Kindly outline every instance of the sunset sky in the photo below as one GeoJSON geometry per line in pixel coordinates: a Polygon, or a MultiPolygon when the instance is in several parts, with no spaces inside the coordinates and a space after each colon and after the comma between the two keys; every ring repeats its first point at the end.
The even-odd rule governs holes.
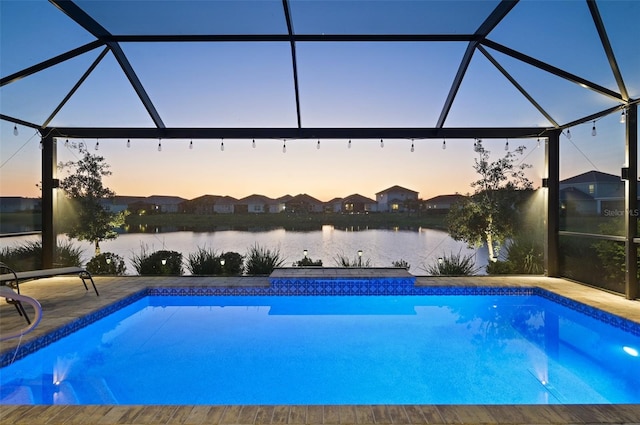
{"type": "MultiPolygon", "coordinates": [[[[397,184],[416,191],[424,199],[441,194],[471,191],[469,184],[475,179],[473,140],[447,140],[443,151],[442,140],[415,140],[413,153],[410,140],[373,140],[335,140],[306,140],[288,140],[283,154],[283,140],[246,140],[224,140],[224,152],[220,148],[222,140],[193,140],[194,149],[189,149],[190,140],[163,140],[160,153],[157,140],[132,140],[128,149],[125,140],[100,140],[98,152],[95,140],[78,140],[105,158],[113,173],[104,183],[119,195],[174,195],[189,199],[205,194],[229,195],[239,198],[256,193],[272,197],[305,192],[323,201],[356,193],[375,198],[375,193],[397,184]]],[[[467,43],[298,43],[297,51],[302,127],[434,127],[467,43]]],[[[167,127],[296,127],[296,115],[289,43],[120,43],[167,127]]],[[[617,86],[584,1],[522,1],[490,35],[490,39],[617,91],[617,86]]],[[[390,2],[292,1],[292,15],[297,33],[352,33],[441,32],[472,33],[497,3],[493,1],[449,2],[407,1],[400,10],[390,2]],[[434,19],[426,25],[413,17],[427,11],[450,19],[434,19]],[[455,7],[466,10],[462,17],[451,13],[455,7]]],[[[211,23],[189,8],[203,5],[216,10],[221,33],[228,33],[233,23],[240,32],[282,33],[281,1],[229,2],[179,2],[77,2],[112,32],[150,34],[201,30],[211,23]],[[244,11],[244,21],[223,18],[239,16],[237,7],[244,11]],[[109,6],[122,9],[119,15],[109,14],[109,6]]],[[[46,1],[0,1],[0,70],[2,77],[92,41],[93,37],[46,1]]],[[[476,51],[444,127],[552,126],[481,53],[476,51]]],[[[154,125],[110,52],[49,125],[54,126],[116,126],[149,127],[154,125]]],[[[99,48],[64,63],[0,88],[0,113],[35,123],[43,123],[103,49],[99,48]]],[[[560,124],[616,105],[610,99],[495,52],[490,52],[560,124]]],[[[592,137],[592,121],[571,129],[572,139],[562,136],[562,178],[595,169],[618,175],[623,164],[624,130],[617,113],[596,121],[597,135],[592,137]]],[[[40,164],[39,135],[32,129],[18,125],[18,136],[13,135],[14,123],[0,121],[0,196],[39,196],[40,164]]],[[[640,1],[597,2],[628,89],[634,99],[640,94],[640,46],[629,34],[640,19],[640,1]]],[[[524,144],[529,177],[537,188],[542,178],[544,150],[535,139],[509,140],[510,149],[524,144]]],[[[506,139],[483,141],[495,160],[505,152],[506,139]]],[[[65,139],[58,139],[58,161],[76,160],[77,151],[65,147],[65,139]]]]}

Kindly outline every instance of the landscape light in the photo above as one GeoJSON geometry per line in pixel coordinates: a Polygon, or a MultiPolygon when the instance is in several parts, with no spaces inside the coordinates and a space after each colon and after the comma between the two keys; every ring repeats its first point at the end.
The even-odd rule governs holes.
{"type": "Polygon", "coordinates": [[[161,262],[163,266],[166,265],[167,261],[167,259],[162,259],[161,262]]]}
{"type": "Polygon", "coordinates": [[[221,258],[220,261],[220,265],[223,266],[225,265],[226,260],[223,258],[221,258]]]}
{"type": "Polygon", "coordinates": [[[308,254],[308,250],[306,249],[304,249],[303,252],[304,258],[307,258],[308,254]]]}

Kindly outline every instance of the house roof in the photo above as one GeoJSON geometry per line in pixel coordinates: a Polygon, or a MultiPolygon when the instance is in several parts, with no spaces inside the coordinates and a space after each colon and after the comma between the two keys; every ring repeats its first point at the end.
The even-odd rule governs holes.
{"type": "Polygon", "coordinates": [[[611,174],[593,170],[569,178],[564,180],[560,181],[560,184],[570,184],[593,183],[604,183],[602,182],[620,183],[622,177],[611,174]]]}
{"type": "Polygon", "coordinates": [[[144,199],[148,202],[152,203],[168,205],[173,204],[179,204],[187,200],[181,197],[175,196],[152,195],[144,199]]]}
{"type": "Polygon", "coordinates": [[[418,195],[418,192],[396,185],[395,185],[391,187],[382,191],[376,193],[376,195],[392,192],[404,192],[418,195]]]}
{"type": "Polygon", "coordinates": [[[372,204],[377,202],[374,200],[359,194],[353,194],[343,198],[342,202],[345,203],[349,202],[358,203],[368,203],[372,204]]]}
{"type": "Polygon", "coordinates": [[[439,195],[428,199],[423,202],[430,203],[449,203],[451,204],[461,200],[462,199],[466,198],[466,196],[459,194],[449,194],[445,195],[439,195]]]}
{"type": "Polygon", "coordinates": [[[323,204],[325,203],[307,194],[299,194],[286,201],[288,203],[291,202],[298,203],[319,204],[323,204]]]}
{"type": "Polygon", "coordinates": [[[253,194],[246,197],[242,198],[237,201],[237,203],[241,204],[258,203],[267,204],[275,202],[276,200],[263,195],[255,194],[253,194]]]}

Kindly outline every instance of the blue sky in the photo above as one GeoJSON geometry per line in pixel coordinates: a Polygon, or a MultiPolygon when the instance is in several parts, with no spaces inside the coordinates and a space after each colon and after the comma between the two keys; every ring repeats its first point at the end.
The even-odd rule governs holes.
{"type": "MultiPolygon", "coordinates": [[[[396,184],[418,191],[423,199],[440,194],[469,191],[473,179],[473,140],[448,140],[444,151],[441,140],[414,140],[415,152],[410,152],[411,140],[385,140],[382,149],[379,140],[354,140],[349,150],[347,140],[321,140],[319,151],[316,140],[287,140],[287,153],[282,153],[283,140],[257,140],[255,149],[249,140],[224,140],[225,151],[220,151],[221,140],[194,140],[194,149],[188,149],[190,140],[164,140],[158,153],[158,140],[133,140],[129,149],[125,140],[100,140],[100,150],[114,173],[105,183],[120,195],[168,194],[191,198],[207,193],[239,197],[257,193],[273,197],[304,192],[323,200],[358,193],[368,196],[396,184]]],[[[301,43],[296,43],[302,127],[434,127],[467,44],[463,42],[399,43],[301,43]]],[[[220,127],[296,127],[296,115],[289,43],[121,43],[123,49],[167,126],[220,127]]],[[[613,90],[618,89],[584,1],[521,1],[488,38],[613,90]]],[[[291,1],[294,30],[298,33],[472,33],[496,4],[495,1],[291,1]]],[[[241,1],[234,2],[78,1],[111,32],[131,34],[206,33],[213,26],[222,33],[286,33],[279,1],[241,1]]],[[[0,0],[0,70],[2,77],[89,42],[94,38],[46,1],[0,0]]],[[[475,53],[444,127],[527,126],[549,127],[549,123],[479,51],[475,53]]],[[[110,52],[50,124],[65,126],[152,126],[151,120],[110,52]]],[[[98,49],[0,89],[0,113],[37,123],[43,122],[102,50],[98,49]]],[[[616,105],[614,101],[489,49],[492,56],[561,124],[616,105]]],[[[566,177],[594,169],[617,174],[623,164],[624,127],[616,114],[596,121],[597,136],[591,136],[593,122],[571,128],[572,140],[563,137],[561,175],[566,177]]],[[[0,120],[0,196],[39,196],[35,185],[40,179],[39,138],[32,129],[19,126],[19,136],[13,136],[13,123],[0,120]]],[[[640,91],[640,49],[632,30],[640,19],[639,2],[621,0],[597,2],[631,97],[637,98],[640,91]]],[[[509,141],[510,148],[525,144],[530,177],[538,187],[543,172],[543,151],[534,139],[509,141]]],[[[505,140],[485,140],[485,146],[497,157],[504,154],[505,140]]],[[[72,160],[77,153],[58,142],[59,161],[72,160]]],[[[77,140],[93,149],[97,140],[77,140]]]]}

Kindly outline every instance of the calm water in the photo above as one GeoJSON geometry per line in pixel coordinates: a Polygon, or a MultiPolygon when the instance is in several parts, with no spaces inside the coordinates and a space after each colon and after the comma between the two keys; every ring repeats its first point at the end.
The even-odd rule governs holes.
{"type": "MultiPolygon", "coordinates": [[[[467,249],[466,244],[452,240],[446,232],[431,229],[407,230],[387,230],[383,229],[352,231],[339,230],[331,226],[323,226],[322,230],[302,232],[281,229],[255,232],[243,231],[146,233],[122,234],[115,240],[101,243],[102,252],[113,252],[125,258],[128,274],[136,274],[130,260],[134,254],[140,254],[142,246],[146,247],[148,252],[165,249],[182,253],[184,258],[197,251],[198,247],[211,248],[219,252],[235,251],[243,255],[255,244],[271,249],[279,249],[288,266],[303,258],[303,250],[308,250],[309,257],[314,260],[322,259],[324,267],[336,266],[335,257],[340,254],[354,260],[359,249],[363,251],[363,261],[370,260],[372,267],[390,267],[393,262],[403,259],[411,265],[410,272],[417,275],[425,274],[424,267],[436,261],[439,257],[453,253],[473,254],[482,274],[487,263],[488,254],[486,249],[473,250],[467,249]]],[[[0,247],[11,246],[26,240],[38,240],[38,236],[33,237],[7,238],[0,239],[0,247]]],[[[84,249],[84,257],[87,262],[93,254],[92,246],[87,243],[73,242],[84,249]]]]}
{"type": "Polygon", "coordinates": [[[640,403],[640,377],[637,352],[640,347],[640,338],[536,296],[262,296],[176,297],[162,296],[143,299],[45,348],[0,370],[0,403],[51,404],[507,404],[640,403]]]}

